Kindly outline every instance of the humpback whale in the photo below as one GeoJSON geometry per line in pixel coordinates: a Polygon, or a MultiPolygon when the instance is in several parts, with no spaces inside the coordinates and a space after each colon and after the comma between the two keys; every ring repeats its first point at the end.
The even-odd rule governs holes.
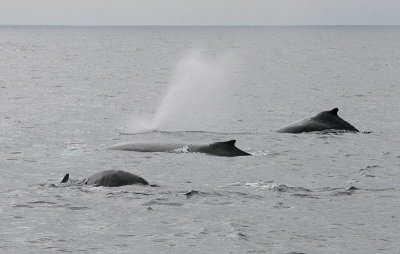
{"type": "MultiPolygon", "coordinates": [[[[119,170],[106,170],[97,173],[85,179],[81,182],[87,185],[101,186],[112,187],[117,187],[125,185],[139,184],[146,185],[150,185],[147,181],[141,177],[125,171],[119,170]]],[[[61,183],[66,183],[69,179],[69,174],[66,174],[62,179],[61,183]]]]}
{"type": "Polygon", "coordinates": [[[223,142],[217,142],[209,144],[199,145],[172,144],[154,143],[124,143],[118,144],[108,149],[117,150],[129,151],[144,152],[168,152],[172,153],[187,152],[202,153],[220,156],[234,157],[235,156],[246,156],[250,154],[241,150],[235,146],[236,139],[223,142]]]}
{"type": "Polygon", "coordinates": [[[352,125],[341,118],[337,114],[339,108],[335,108],[328,111],[323,111],[314,116],[289,125],[278,130],[276,132],[285,133],[297,133],[318,131],[329,130],[341,130],[357,132],[359,131],[352,125]]]}

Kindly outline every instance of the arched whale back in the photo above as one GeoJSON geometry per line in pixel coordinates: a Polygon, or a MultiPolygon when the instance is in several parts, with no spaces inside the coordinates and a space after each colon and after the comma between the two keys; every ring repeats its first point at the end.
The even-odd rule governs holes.
{"type": "Polygon", "coordinates": [[[328,111],[324,111],[314,116],[300,121],[289,125],[278,130],[276,132],[287,133],[297,133],[318,131],[329,130],[341,130],[358,132],[358,130],[352,125],[338,116],[339,108],[335,108],[328,111]]]}
{"type": "Polygon", "coordinates": [[[131,173],[120,170],[116,171],[117,170],[107,170],[95,174],[87,178],[86,184],[89,185],[95,185],[111,187],[116,187],[126,185],[137,184],[148,185],[148,182],[144,179],[138,176],[131,173]]]}
{"type": "Polygon", "coordinates": [[[160,143],[127,143],[117,144],[109,149],[118,150],[130,151],[143,152],[168,152],[172,153],[187,152],[196,152],[203,153],[220,156],[227,156],[229,157],[251,155],[243,151],[236,147],[235,144],[236,140],[230,140],[223,142],[217,142],[209,144],[201,145],[170,144],[160,143]]]}
{"type": "MultiPolygon", "coordinates": [[[[84,183],[88,185],[104,186],[109,187],[116,187],[125,185],[140,184],[144,185],[148,185],[147,181],[141,177],[125,171],[119,170],[106,170],[97,173],[85,179],[84,183]]],[[[66,174],[60,183],[64,183],[68,182],[69,174],[66,174]]]]}

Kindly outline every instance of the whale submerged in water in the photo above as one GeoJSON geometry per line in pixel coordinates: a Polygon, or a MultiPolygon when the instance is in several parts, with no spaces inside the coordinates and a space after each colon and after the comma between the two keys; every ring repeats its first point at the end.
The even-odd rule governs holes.
{"type": "Polygon", "coordinates": [[[337,114],[339,108],[335,108],[328,111],[324,111],[314,116],[300,121],[289,125],[278,130],[276,132],[287,133],[297,133],[318,131],[329,130],[340,130],[358,132],[358,130],[352,125],[341,118],[337,114]]]}
{"type": "Polygon", "coordinates": [[[217,142],[209,144],[199,145],[172,144],[154,143],[126,143],[118,144],[108,149],[117,150],[129,151],[144,152],[168,152],[172,153],[187,152],[203,153],[220,156],[234,157],[235,156],[246,156],[250,154],[241,150],[235,146],[236,139],[223,142],[217,142]]]}
{"type": "MultiPolygon", "coordinates": [[[[89,177],[84,179],[81,183],[88,185],[100,186],[113,187],[117,187],[125,185],[139,184],[144,185],[150,185],[147,181],[141,177],[125,171],[119,170],[106,170],[97,173],[89,177]]],[[[69,174],[66,174],[60,183],[67,183],[69,180],[69,174]]]]}

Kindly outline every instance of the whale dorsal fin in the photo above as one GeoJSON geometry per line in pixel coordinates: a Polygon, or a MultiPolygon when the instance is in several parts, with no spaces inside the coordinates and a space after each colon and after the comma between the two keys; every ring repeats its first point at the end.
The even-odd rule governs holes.
{"type": "Polygon", "coordinates": [[[329,113],[330,113],[337,116],[338,110],[340,109],[337,108],[335,108],[329,111],[329,113]]]}
{"type": "Polygon", "coordinates": [[[234,146],[236,142],[236,140],[230,140],[228,141],[220,142],[216,142],[216,144],[223,144],[229,146],[234,146]]]}
{"type": "Polygon", "coordinates": [[[61,181],[61,183],[65,183],[68,182],[69,178],[69,173],[67,173],[63,178],[61,181]]]}

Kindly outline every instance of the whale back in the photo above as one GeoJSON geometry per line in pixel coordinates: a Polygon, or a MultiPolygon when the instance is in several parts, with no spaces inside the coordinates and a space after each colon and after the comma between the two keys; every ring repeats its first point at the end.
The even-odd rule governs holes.
{"type": "Polygon", "coordinates": [[[212,143],[207,146],[206,146],[199,150],[199,152],[202,152],[215,155],[222,156],[232,157],[237,156],[245,156],[250,155],[250,154],[239,149],[235,146],[236,140],[228,140],[230,141],[212,143]]]}
{"type": "Polygon", "coordinates": [[[95,174],[91,176],[86,179],[86,183],[87,185],[91,185],[111,187],[116,187],[125,185],[140,184],[144,185],[148,185],[148,182],[146,180],[139,176],[135,175],[131,173],[120,170],[105,170],[107,171],[102,171],[95,174]]]}
{"type": "Polygon", "coordinates": [[[197,152],[215,155],[220,156],[227,156],[231,157],[234,156],[238,156],[251,155],[237,148],[235,145],[236,140],[231,140],[223,142],[217,142],[209,144],[199,145],[176,144],[170,143],[124,143],[118,144],[108,149],[117,150],[131,151],[142,152],[168,152],[172,153],[191,152],[197,152]]]}
{"type": "Polygon", "coordinates": [[[326,111],[321,112],[314,116],[300,121],[289,125],[278,130],[277,132],[286,133],[297,133],[318,131],[329,130],[341,130],[358,132],[358,130],[352,125],[338,116],[339,108],[334,108],[334,109],[326,111]]]}
{"type": "Polygon", "coordinates": [[[129,142],[125,143],[121,143],[113,146],[108,149],[113,150],[133,151],[140,152],[173,152],[174,150],[184,146],[185,145],[179,144],[158,143],[157,142],[141,143],[134,143],[129,142]]]}

